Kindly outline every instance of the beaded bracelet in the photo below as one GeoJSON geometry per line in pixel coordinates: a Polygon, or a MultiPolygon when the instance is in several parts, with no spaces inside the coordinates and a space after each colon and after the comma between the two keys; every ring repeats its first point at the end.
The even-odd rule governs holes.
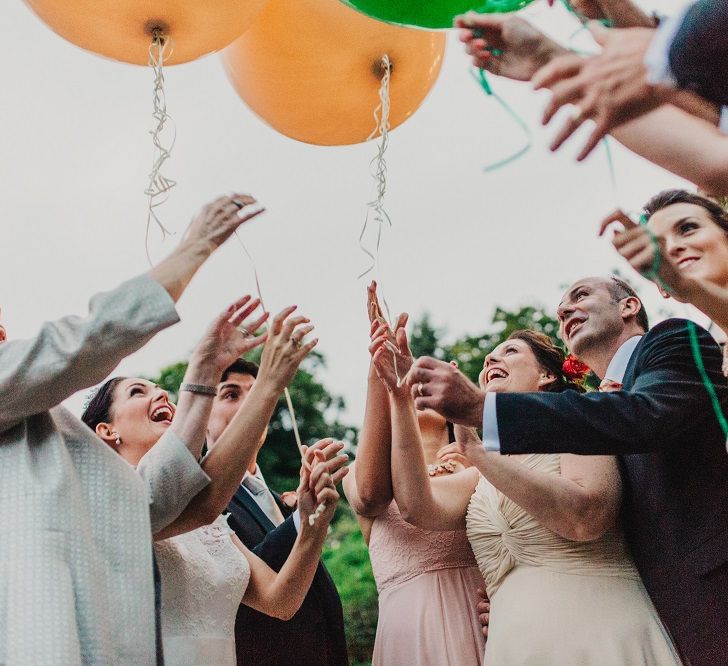
{"type": "Polygon", "coordinates": [[[217,396],[217,388],[213,386],[204,385],[200,384],[186,383],[182,383],[179,388],[180,391],[186,391],[206,395],[213,396],[217,396]]]}

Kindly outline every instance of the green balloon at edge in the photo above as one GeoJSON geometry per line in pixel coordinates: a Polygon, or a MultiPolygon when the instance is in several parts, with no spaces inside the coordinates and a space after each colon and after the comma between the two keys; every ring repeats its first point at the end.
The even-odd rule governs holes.
{"type": "Polygon", "coordinates": [[[341,0],[346,4],[374,19],[411,27],[417,27],[430,29],[451,28],[455,17],[469,11],[474,11],[480,13],[504,13],[516,11],[528,5],[533,0],[341,0]]]}

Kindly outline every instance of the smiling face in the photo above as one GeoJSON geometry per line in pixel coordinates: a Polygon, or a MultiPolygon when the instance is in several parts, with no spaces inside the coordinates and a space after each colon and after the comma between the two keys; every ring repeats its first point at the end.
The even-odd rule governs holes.
{"type": "Polygon", "coordinates": [[[722,286],[728,286],[728,235],[715,223],[706,209],[699,205],[688,203],[676,203],[658,210],[650,217],[648,226],[656,236],[664,240],[666,253],[680,271],[693,278],[706,280],[722,286]]]}
{"type": "Polygon", "coordinates": [[[616,300],[610,291],[607,281],[601,278],[586,278],[575,283],[564,296],[557,310],[557,315],[560,322],[559,334],[571,353],[581,359],[585,359],[591,351],[602,346],[611,346],[614,340],[618,339],[625,329],[625,315],[634,317],[633,304],[626,304],[630,299],[616,300]]]}
{"type": "Polygon", "coordinates": [[[493,393],[502,392],[531,392],[543,390],[547,385],[555,380],[554,376],[543,369],[539,364],[534,353],[527,342],[520,339],[509,339],[499,345],[485,357],[483,369],[479,376],[479,384],[484,391],[493,393]]]}
{"type": "Polygon", "coordinates": [[[122,443],[120,449],[130,453],[128,459],[133,459],[139,454],[139,458],[154,445],[170,426],[175,412],[175,406],[169,401],[168,393],[149,381],[137,378],[128,378],[119,382],[114,389],[111,410],[111,419],[109,423],[99,423],[96,427],[96,432],[105,440],[113,443],[117,437],[112,433],[117,433],[122,443]]]}

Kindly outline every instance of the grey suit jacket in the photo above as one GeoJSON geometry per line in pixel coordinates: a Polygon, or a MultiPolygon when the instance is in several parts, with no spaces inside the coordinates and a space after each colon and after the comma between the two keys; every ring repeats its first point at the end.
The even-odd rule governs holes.
{"type": "Polygon", "coordinates": [[[142,346],[156,333],[179,320],[168,293],[149,277],[139,277],[92,299],[88,318],[69,317],[43,326],[37,338],[0,344],[0,664],[155,664],[155,632],[151,534],[172,522],[209,480],[181,440],[169,431],[141,462],[136,471],[59,403],[70,395],[105,378],[124,357],[142,346]]]}

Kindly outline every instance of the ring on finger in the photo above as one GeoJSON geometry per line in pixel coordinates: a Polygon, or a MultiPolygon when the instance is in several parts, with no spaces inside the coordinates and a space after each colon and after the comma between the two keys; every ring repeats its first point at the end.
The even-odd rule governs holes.
{"type": "Polygon", "coordinates": [[[422,382],[419,382],[417,388],[418,394],[420,397],[424,397],[425,395],[423,390],[423,386],[424,386],[422,382]]]}
{"type": "Polygon", "coordinates": [[[291,337],[290,341],[293,347],[297,349],[300,349],[302,344],[301,340],[297,338],[291,337]]]}
{"type": "Polygon", "coordinates": [[[252,337],[253,335],[246,327],[242,326],[239,329],[242,334],[246,337],[252,337]]]}
{"type": "Polygon", "coordinates": [[[237,206],[238,210],[242,209],[243,207],[247,205],[247,203],[242,201],[238,199],[232,199],[231,202],[232,203],[236,206],[237,206]]]}

